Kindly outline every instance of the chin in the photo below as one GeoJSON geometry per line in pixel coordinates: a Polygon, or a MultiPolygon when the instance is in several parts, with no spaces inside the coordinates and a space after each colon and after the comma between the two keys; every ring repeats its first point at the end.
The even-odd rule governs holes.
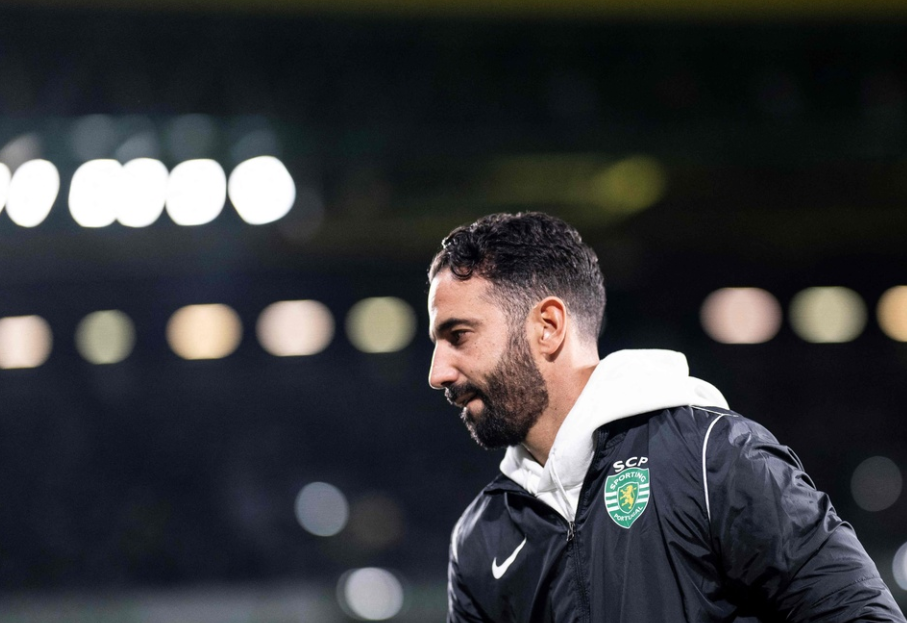
{"type": "Polygon", "coordinates": [[[481,413],[475,413],[471,411],[468,407],[464,407],[461,411],[460,417],[463,422],[471,425],[475,425],[480,418],[481,413]]]}

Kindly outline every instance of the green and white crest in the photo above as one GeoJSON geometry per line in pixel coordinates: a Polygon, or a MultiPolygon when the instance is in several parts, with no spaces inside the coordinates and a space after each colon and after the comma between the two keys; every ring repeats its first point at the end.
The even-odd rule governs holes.
{"type": "Polygon", "coordinates": [[[649,500],[650,488],[649,469],[635,468],[628,468],[620,473],[607,477],[605,487],[604,499],[607,511],[614,522],[622,528],[630,528],[646,509],[649,500]]]}

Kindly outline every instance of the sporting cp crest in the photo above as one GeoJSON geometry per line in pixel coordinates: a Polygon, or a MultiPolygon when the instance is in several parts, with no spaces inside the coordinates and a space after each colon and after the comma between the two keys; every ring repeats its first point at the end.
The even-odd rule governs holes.
{"type": "Polygon", "coordinates": [[[629,528],[639,518],[646,508],[648,503],[650,490],[649,469],[635,468],[628,468],[620,473],[607,477],[605,487],[604,499],[607,511],[614,522],[622,528],[629,528]]]}

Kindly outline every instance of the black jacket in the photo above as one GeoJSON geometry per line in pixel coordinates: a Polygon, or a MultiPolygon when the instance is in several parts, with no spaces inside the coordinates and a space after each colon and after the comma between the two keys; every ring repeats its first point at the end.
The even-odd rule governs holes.
{"type": "Polygon", "coordinates": [[[826,495],[817,491],[795,454],[757,423],[723,409],[680,407],[608,423],[597,430],[594,457],[583,485],[574,525],[503,475],[489,484],[466,510],[454,530],[449,567],[449,622],[546,622],[625,623],[749,621],[906,621],[850,525],[840,520],[826,495]]]}

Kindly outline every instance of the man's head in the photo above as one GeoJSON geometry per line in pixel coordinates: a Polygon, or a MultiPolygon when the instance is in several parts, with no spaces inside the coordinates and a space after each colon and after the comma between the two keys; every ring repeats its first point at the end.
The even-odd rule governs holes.
{"type": "Polygon", "coordinates": [[[605,305],[605,293],[602,273],[595,252],[583,242],[578,232],[563,220],[538,212],[512,214],[495,214],[484,217],[471,224],[456,228],[442,241],[442,248],[435,256],[428,271],[430,281],[442,270],[449,269],[456,278],[464,281],[476,276],[486,279],[493,285],[493,295],[515,324],[521,323],[535,304],[547,296],[557,296],[564,301],[584,337],[596,341],[600,335],[605,305]]]}
{"type": "Polygon", "coordinates": [[[484,217],[471,225],[455,229],[444,241],[429,270],[431,334],[436,344],[429,381],[434,388],[445,389],[448,400],[463,409],[462,417],[476,441],[486,448],[520,444],[550,403],[548,387],[537,361],[553,361],[563,349],[567,336],[595,352],[605,304],[603,280],[595,253],[582,242],[577,232],[563,221],[538,212],[513,215],[501,214],[484,217]]]}

